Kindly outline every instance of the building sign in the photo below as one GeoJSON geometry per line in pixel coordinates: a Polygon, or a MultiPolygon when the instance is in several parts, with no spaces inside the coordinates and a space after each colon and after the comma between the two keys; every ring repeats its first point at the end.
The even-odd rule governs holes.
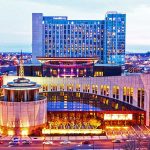
{"type": "Polygon", "coordinates": [[[42,134],[55,134],[53,135],[58,134],[99,134],[103,133],[102,129],[48,129],[44,128],[43,130],[42,128],[42,134]]]}
{"type": "Polygon", "coordinates": [[[104,114],[104,120],[132,120],[132,114],[104,114]]]}

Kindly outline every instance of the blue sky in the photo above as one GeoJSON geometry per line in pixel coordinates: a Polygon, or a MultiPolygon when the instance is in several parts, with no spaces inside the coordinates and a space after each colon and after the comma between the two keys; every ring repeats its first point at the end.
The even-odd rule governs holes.
{"type": "Polygon", "coordinates": [[[122,12],[127,14],[127,32],[126,39],[127,51],[140,52],[150,50],[150,0],[0,0],[0,52],[5,51],[20,51],[21,48],[25,51],[31,51],[32,39],[32,12],[40,12],[45,15],[49,15],[53,16],[62,15],[68,16],[69,19],[104,19],[105,13],[108,11],[115,11],[122,12]]]}

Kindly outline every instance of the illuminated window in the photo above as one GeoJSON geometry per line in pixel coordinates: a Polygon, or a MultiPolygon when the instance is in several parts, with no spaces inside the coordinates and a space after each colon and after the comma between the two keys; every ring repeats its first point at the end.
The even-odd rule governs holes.
{"type": "Polygon", "coordinates": [[[57,76],[58,75],[57,70],[52,69],[54,70],[52,70],[52,75],[55,76],[57,76]]]}
{"type": "Polygon", "coordinates": [[[64,92],[60,92],[60,96],[64,96],[64,92]]]}
{"type": "Polygon", "coordinates": [[[85,70],[81,69],[79,71],[79,76],[83,76],[84,75],[84,71],[85,70]]]}
{"type": "Polygon", "coordinates": [[[108,96],[109,96],[109,86],[105,85],[101,85],[100,87],[101,95],[108,96]]]}
{"type": "Polygon", "coordinates": [[[96,77],[103,76],[103,72],[96,71],[95,73],[94,71],[94,77],[96,77]]]}
{"type": "Polygon", "coordinates": [[[57,85],[50,85],[51,89],[51,91],[57,91],[57,85]]]}
{"type": "Polygon", "coordinates": [[[133,104],[133,88],[129,87],[123,87],[123,101],[127,102],[128,103],[133,104]]]}
{"type": "Polygon", "coordinates": [[[113,86],[113,98],[119,99],[119,86],[113,86]]]}
{"type": "Polygon", "coordinates": [[[83,92],[85,92],[89,93],[90,89],[90,85],[85,85],[83,88],[83,92]]]}
{"type": "Polygon", "coordinates": [[[93,93],[97,94],[98,86],[96,85],[92,85],[92,93],[93,93]]]}
{"type": "Polygon", "coordinates": [[[117,111],[118,107],[118,103],[115,104],[115,108],[117,111]]]}
{"type": "Polygon", "coordinates": [[[4,95],[3,94],[3,89],[0,89],[0,96],[4,95]]]}
{"type": "Polygon", "coordinates": [[[104,114],[104,120],[132,120],[133,116],[132,114],[104,114]]]}
{"type": "Polygon", "coordinates": [[[138,94],[137,92],[138,96],[137,94],[138,102],[137,100],[138,104],[138,108],[139,107],[143,109],[144,109],[144,96],[145,98],[144,93],[144,89],[142,88],[138,88],[138,94]]]}
{"type": "Polygon", "coordinates": [[[73,91],[73,84],[69,84],[68,86],[67,84],[67,91],[73,91]]]}
{"type": "Polygon", "coordinates": [[[76,97],[80,98],[80,93],[77,92],[76,95],[76,97]]]}
{"type": "Polygon", "coordinates": [[[35,75],[41,77],[42,75],[40,71],[35,71],[35,75]]]}
{"type": "Polygon", "coordinates": [[[62,85],[64,84],[60,85],[60,91],[64,91],[64,85],[62,85]]]}
{"type": "Polygon", "coordinates": [[[80,85],[78,83],[76,86],[76,91],[80,91],[80,85]]]}
{"type": "Polygon", "coordinates": [[[56,95],[53,95],[52,97],[52,101],[56,101],[57,100],[56,95]]]}
{"type": "Polygon", "coordinates": [[[42,87],[43,91],[48,91],[48,85],[46,84],[45,83],[42,87]]]}

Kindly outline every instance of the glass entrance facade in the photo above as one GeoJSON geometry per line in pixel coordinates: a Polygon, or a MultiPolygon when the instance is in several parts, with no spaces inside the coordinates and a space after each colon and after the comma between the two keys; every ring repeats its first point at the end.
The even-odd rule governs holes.
{"type": "Polygon", "coordinates": [[[123,126],[140,125],[144,125],[145,123],[145,111],[142,110],[138,108],[132,106],[126,103],[118,101],[114,99],[107,98],[104,96],[98,96],[94,94],[75,92],[48,92],[44,93],[41,93],[45,96],[47,96],[48,100],[48,105],[47,109],[48,113],[48,127],[54,129],[103,129],[107,126],[123,126]]]}

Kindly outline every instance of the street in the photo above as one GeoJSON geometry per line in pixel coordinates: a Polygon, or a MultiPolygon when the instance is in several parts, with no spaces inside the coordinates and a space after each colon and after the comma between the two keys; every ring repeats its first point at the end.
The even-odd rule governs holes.
{"type": "Polygon", "coordinates": [[[90,144],[84,145],[80,144],[84,141],[80,141],[78,140],[76,141],[71,141],[71,143],[69,144],[64,145],[60,144],[60,141],[54,141],[52,145],[46,145],[42,143],[44,142],[40,141],[32,142],[32,144],[28,145],[23,145],[21,144],[17,146],[9,146],[8,141],[4,141],[4,143],[0,145],[0,149],[5,150],[30,150],[28,149],[37,150],[69,150],[73,149],[72,150],[84,149],[88,150],[86,149],[113,149],[114,146],[114,149],[118,149],[118,150],[122,148],[125,144],[124,142],[120,143],[112,143],[112,141],[110,140],[102,140],[94,141],[90,141],[91,144],[89,145],[90,144]],[[94,146],[93,144],[94,142],[94,146]]]}

